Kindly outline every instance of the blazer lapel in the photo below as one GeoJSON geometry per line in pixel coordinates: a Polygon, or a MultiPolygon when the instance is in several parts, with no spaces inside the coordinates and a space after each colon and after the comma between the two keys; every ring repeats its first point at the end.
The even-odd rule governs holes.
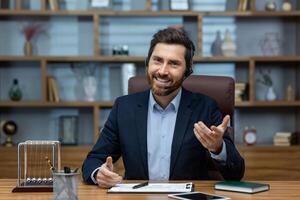
{"type": "Polygon", "coordinates": [[[170,173],[170,177],[172,177],[173,171],[175,166],[176,160],[180,151],[185,133],[186,133],[188,124],[192,111],[190,107],[191,101],[192,99],[190,93],[183,88],[182,89],[182,94],[180,102],[180,105],[178,110],[176,122],[173,139],[172,144],[171,154],[170,173]]]}
{"type": "Polygon", "coordinates": [[[141,93],[141,95],[138,101],[137,105],[135,109],[136,113],[135,118],[136,128],[136,132],[138,139],[139,143],[138,145],[140,149],[141,156],[141,160],[144,170],[145,175],[145,179],[148,179],[148,169],[147,150],[147,123],[148,111],[149,93],[149,89],[145,92],[141,93]]]}

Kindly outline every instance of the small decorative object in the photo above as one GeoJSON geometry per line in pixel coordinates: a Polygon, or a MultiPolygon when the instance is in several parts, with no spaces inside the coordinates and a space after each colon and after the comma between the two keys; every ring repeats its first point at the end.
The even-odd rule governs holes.
{"type": "Polygon", "coordinates": [[[32,23],[25,25],[22,29],[22,33],[23,33],[25,37],[24,50],[24,55],[29,56],[31,56],[33,53],[33,47],[32,42],[33,38],[38,36],[39,34],[44,33],[45,33],[45,30],[43,29],[43,25],[38,23],[32,23]]]}
{"type": "Polygon", "coordinates": [[[219,29],[216,33],[216,37],[211,46],[211,54],[214,56],[220,56],[224,55],[222,53],[222,45],[221,32],[219,29]]]}
{"type": "Polygon", "coordinates": [[[283,4],[282,5],[282,10],[285,11],[291,11],[292,9],[292,5],[290,1],[288,0],[284,0],[283,4]]]}
{"type": "Polygon", "coordinates": [[[41,140],[33,141],[35,140],[30,140],[25,142],[19,143],[18,148],[18,173],[17,186],[11,192],[52,192],[53,188],[53,172],[60,171],[61,162],[61,158],[60,151],[61,153],[60,144],[58,141],[41,140]]]}
{"type": "Polygon", "coordinates": [[[90,75],[83,78],[83,86],[85,94],[86,95],[85,98],[86,101],[91,101],[89,102],[95,101],[95,96],[97,92],[97,81],[96,77],[90,75]]]}
{"type": "Polygon", "coordinates": [[[112,7],[112,0],[90,0],[90,8],[95,9],[111,9],[112,7]]]}
{"type": "Polygon", "coordinates": [[[260,40],[260,47],[262,52],[264,56],[277,56],[280,54],[282,47],[283,42],[282,41],[280,38],[279,33],[273,32],[267,32],[269,33],[265,33],[263,38],[264,39],[260,40]]]}
{"type": "Polygon", "coordinates": [[[121,65],[121,73],[122,87],[123,95],[124,95],[128,94],[128,82],[129,78],[130,78],[136,75],[136,67],[134,63],[125,63],[121,65]]]}
{"type": "Polygon", "coordinates": [[[129,50],[128,45],[123,45],[121,51],[122,51],[122,55],[129,55],[129,50]]]}
{"type": "Polygon", "coordinates": [[[288,86],[286,89],[286,100],[289,101],[294,101],[295,99],[295,90],[291,87],[293,86],[289,85],[288,86]]]}
{"type": "Polygon", "coordinates": [[[250,129],[247,127],[246,126],[243,132],[243,139],[245,144],[248,145],[254,145],[256,143],[257,139],[257,133],[255,128],[253,127],[250,129]]]}
{"type": "Polygon", "coordinates": [[[273,82],[271,78],[271,71],[269,70],[266,71],[268,72],[265,72],[261,70],[259,70],[260,76],[261,74],[261,79],[257,79],[258,82],[266,86],[267,87],[267,91],[265,97],[265,98],[267,101],[271,101],[276,100],[277,96],[273,87],[273,82]]]}
{"type": "Polygon", "coordinates": [[[62,144],[75,145],[78,143],[78,117],[76,116],[60,116],[59,119],[59,140],[62,144]]]}
{"type": "Polygon", "coordinates": [[[226,28],[224,39],[222,43],[222,54],[225,56],[236,56],[236,45],[233,41],[229,30],[227,29],[226,28]]]}
{"type": "Polygon", "coordinates": [[[267,2],[265,6],[265,10],[268,11],[275,11],[277,7],[275,2],[271,1],[269,2],[267,2]]]}
{"type": "Polygon", "coordinates": [[[170,10],[189,10],[189,0],[170,0],[170,10]]]}
{"type": "Polygon", "coordinates": [[[277,96],[273,87],[268,87],[266,95],[266,100],[268,101],[272,101],[277,99],[277,96]]]}
{"type": "Polygon", "coordinates": [[[120,45],[116,45],[113,47],[112,54],[115,55],[129,55],[129,50],[128,45],[118,46],[120,45]]]}
{"type": "Polygon", "coordinates": [[[15,135],[18,129],[17,125],[14,121],[10,120],[9,121],[5,121],[1,122],[0,126],[2,131],[3,131],[4,134],[7,135],[6,141],[2,144],[7,147],[12,147],[14,144],[12,140],[12,136],[15,135]]]}
{"type": "Polygon", "coordinates": [[[77,96],[80,98],[83,97],[82,100],[89,101],[95,101],[97,94],[98,83],[96,73],[96,64],[91,62],[92,63],[75,63],[71,65],[71,69],[73,72],[77,80],[79,85],[77,86],[80,86],[76,88],[76,93],[81,94],[81,96],[77,96]]]}
{"type": "Polygon", "coordinates": [[[22,92],[19,86],[18,79],[14,79],[13,81],[13,85],[11,87],[9,91],[9,96],[12,101],[20,101],[22,98],[22,92]]]}

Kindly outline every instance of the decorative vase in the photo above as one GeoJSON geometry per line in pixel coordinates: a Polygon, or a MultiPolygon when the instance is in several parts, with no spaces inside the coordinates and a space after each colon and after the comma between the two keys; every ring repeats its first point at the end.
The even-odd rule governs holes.
{"type": "Polygon", "coordinates": [[[88,76],[83,78],[83,86],[85,94],[85,100],[88,101],[95,101],[95,97],[97,90],[97,81],[95,77],[93,76],[88,76]]]}
{"type": "Polygon", "coordinates": [[[233,41],[230,33],[228,29],[226,29],[224,39],[222,45],[222,54],[225,56],[236,56],[236,45],[233,41]]]}
{"type": "Polygon", "coordinates": [[[20,88],[18,83],[18,79],[14,79],[13,81],[13,85],[11,87],[9,91],[9,96],[12,101],[20,101],[22,98],[22,92],[20,88]]]}
{"type": "Polygon", "coordinates": [[[214,56],[222,56],[222,45],[221,32],[218,30],[216,33],[216,37],[211,46],[211,54],[214,56]]]}
{"type": "Polygon", "coordinates": [[[265,10],[268,11],[276,11],[277,7],[276,3],[271,1],[272,2],[267,2],[265,6],[265,10]]]}
{"type": "Polygon", "coordinates": [[[295,99],[295,91],[291,85],[288,85],[287,89],[286,87],[286,100],[289,101],[294,101],[295,99]]]}
{"type": "Polygon", "coordinates": [[[266,95],[266,99],[267,101],[271,101],[276,100],[277,96],[275,92],[273,87],[271,86],[269,87],[268,87],[266,95]]]}
{"type": "Polygon", "coordinates": [[[33,46],[31,42],[32,41],[25,41],[24,46],[24,55],[27,56],[31,56],[33,52],[33,46]]]}
{"type": "Polygon", "coordinates": [[[291,1],[290,3],[289,0],[285,0],[282,5],[282,10],[285,11],[291,11],[292,9],[291,1]]]}

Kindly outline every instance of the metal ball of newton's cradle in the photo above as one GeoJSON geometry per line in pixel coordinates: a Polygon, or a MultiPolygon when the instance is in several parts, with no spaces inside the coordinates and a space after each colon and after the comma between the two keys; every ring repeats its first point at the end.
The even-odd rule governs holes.
{"type": "Polygon", "coordinates": [[[10,121],[5,121],[1,123],[1,129],[3,132],[3,133],[7,135],[6,141],[2,144],[5,146],[10,147],[14,145],[12,141],[12,137],[15,133],[16,134],[18,128],[16,123],[14,121],[8,120],[10,121]]]}

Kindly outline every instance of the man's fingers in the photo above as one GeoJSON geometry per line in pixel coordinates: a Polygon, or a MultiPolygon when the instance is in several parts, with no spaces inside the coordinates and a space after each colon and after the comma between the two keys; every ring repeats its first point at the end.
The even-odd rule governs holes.
{"type": "Polygon", "coordinates": [[[219,128],[213,125],[210,127],[212,131],[212,136],[216,137],[217,136],[218,136],[223,133],[223,132],[224,131],[219,128]]]}
{"type": "Polygon", "coordinates": [[[111,187],[121,182],[123,179],[122,177],[115,173],[110,171],[103,166],[103,168],[101,167],[98,172],[97,177],[97,182],[100,187],[107,188],[111,187]],[[110,175],[114,174],[113,175],[113,176],[110,175]]]}
{"type": "Polygon", "coordinates": [[[105,163],[107,167],[110,171],[113,171],[113,161],[111,156],[108,156],[106,159],[106,163],[105,163]]]}
{"type": "Polygon", "coordinates": [[[120,176],[118,176],[114,178],[106,176],[105,175],[100,173],[98,177],[97,175],[97,180],[98,184],[102,183],[103,184],[110,185],[108,186],[113,186],[121,182],[124,179],[120,176]]]}
{"type": "Polygon", "coordinates": [[[206,136],[208,135],[202,134],[198,134],[194,128],[194,133],[197,138],[200,142],[205,148],[209,149],[209,148],[211,144],[211,140],[207,137],[206,136]]]}
{"type": "Polygon", "coordinates": [[[211,131],[204,123],[200,121],[200,122],[194,124],[194,129],[195,127],[197,131],[200,132],[204,132],[208,134],[212,133],[211,132],[211,131]]]}
{"type": "Polygon", "coordinates": [[[105,166],[104,166],[99,169],[101,173],[105,176],[113,178],[120,176],[116,173],[111,171],[105,166]]]}
{"type": "Polygon", "coordinates": [[[228,115],[226,115],[223,119],[223,121],[221,125],[222,128],[225,129],[226,129],[230,120],[230,116],[228,115]]]}

